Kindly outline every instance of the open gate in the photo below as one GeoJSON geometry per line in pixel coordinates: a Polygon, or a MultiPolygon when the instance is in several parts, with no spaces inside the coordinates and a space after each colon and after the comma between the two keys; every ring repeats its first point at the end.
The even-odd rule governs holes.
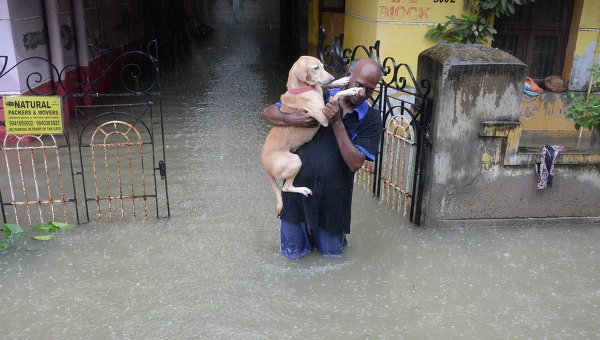
{"type": "Polygon", "coordinates": [[[374,195],[384,201],[405,216],[409,215],[410,220],[416,224],[420,225],[422,195],[426,177],[426,167],[430,149],[429,129],[430,125],[432,102],[428,96],[430,89],[429,79],[417,82],[410,67],[404,63],[398,63],[391,57],[381,58],[379,51],[380,42],[376,41],[373,46],[358,45],[352,49],[342,49],[343,35],[332,38],[327,36],[321,27],[319,42],[319,57],[334,75],[341,76],[345,74],[353,60],[363,57],[368,57],[378,62],[384,76],[369,102],[381,112],[383,124],[378,155],[375,162],[367,162],[355,176],[355,182],[371,189],[374,195]]]}
{"type": "MultiPolygon", "coordinates": [[[[26,77],[27,95],[38,96],[59,96],[61,100],[63,124],[63,134],[21,135],[5,134],[0,141],[0,199],[3,222],[34,225],[51,221],[86,223],[92,219],[101,221],[146,219],[151,216],[170,217],[163,124],[163,114],[156,40],[146,45],[146,51],[130,51],[108,58],[101,58],[106,66],[86,69],[71,65],[60,70],[47,59],[39,57],[25,58],[8,68],[8,57],[0,55],[0,80],[11,73],[17,73],[17,67],[32,70],[26,77]],[[45,75],[52,85],[40,86],[45,75]]],[[[3,97],[1,109],[10,104],[10,97],[3,97]]]]}

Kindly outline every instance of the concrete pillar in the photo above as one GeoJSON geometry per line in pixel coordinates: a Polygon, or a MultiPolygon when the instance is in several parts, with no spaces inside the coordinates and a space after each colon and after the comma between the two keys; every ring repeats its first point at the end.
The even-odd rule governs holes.
{"type": "Polygon", "coordinates": [[[426,171],[426,180],[423,195],[421,222],[426,226],[458,226],[465,220],[480,218],[488,210],[494,208],[497,204],[485,199],[499,194],[485,187],[485,180],[481,177],[479,153],[483,150],[478,132],[482,121],[495,121],[502,120],[514,122],[519,120],[521,98],[523,91],[525,75],[525,65],[514,57],[504,52],[481,45],[467,45],[439,44],[424,51],[419,55],[418,78],[431,80],[431,97],[433,102],[431,126],[431,135],[432,147],[426,171]],[[484,196],[480,201],[478,195],[484,196]]]}
{"type": "Polygon", "coordinates": [[[442,227],[462,226],[480,219],[494,219],[506,200],[498,198],[506,195],[500,186],[490,185],[491,179],[481,167],[481,156],[485,149],[484,140],[478,135],[483,121],[519,122],[520,105],[523,92],[526,66],[513,56],[502,51],[481,45],[467,45],[439,44],[424,51],[419,55],[418,74],[419,79],[429,79],[432,85],[431,96],[433,102],[431,128],[431,136],[432,144],[423,196],[421,221],[425,226],[442,227]]]}
{"type": "Polygon", "coordinates": [[[418,78],[431,80],[432,116],[430,134],[432,143],[426,168],[421,221],[423,226],[436,227],[454,227],[545,224],[596,223],[600,220],[600,165],[591,162],[569,163],[567,155],[559,154],[553,186],[542,190],[537,189],[535,166],[541,153],[527,154],[518,152],[520,108],[523,95],[526,66],[516,58],[502,51],[482,45],[465,45],[439,44],[424,51],[419,55],[418,78]]]}

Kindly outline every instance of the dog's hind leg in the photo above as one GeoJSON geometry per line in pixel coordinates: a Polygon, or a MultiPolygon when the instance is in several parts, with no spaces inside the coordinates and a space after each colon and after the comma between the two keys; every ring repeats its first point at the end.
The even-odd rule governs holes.
{"type": "Polygon", "coordinates": [[[286,179],[282,188],[282,191],[287,192],[299,193],[304,195],[305,196],[312,195],[312,190],[306,187],[294,187],[293,184],[294,177],[286,179]]]}
{"type": "Polygon", "coordinates": [[[277,184],[276,179],[272,176],[268,176],[269,183],[271,187],[276,195],[277,203],[277,214],[278,218],[280,216],[283,205],[282,196],[279,188],[277,184]]]}
{"type": "Polygon", "coordinates": [[[302,165],[302,163],[299,156],[295,154],[289,153],[287,158],[286,169],[281,174],[280,178],[284,178],[285,180],[281,190],[284,192],[290,192],[303,194],[305,196],[311,195],[312,191],[306,187],[293,187],[293,181],[298,173],[302,165]]]}

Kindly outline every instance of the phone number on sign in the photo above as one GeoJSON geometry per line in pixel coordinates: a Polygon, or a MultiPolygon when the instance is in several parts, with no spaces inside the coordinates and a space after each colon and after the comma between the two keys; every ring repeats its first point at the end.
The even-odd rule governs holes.
{"type": "Polygon", "coordinates": [[[36,120],[36,125],[41,126],[59,126],[61,125],[59,121],[51,120],[38,120],[37,122],[36,120]]]}

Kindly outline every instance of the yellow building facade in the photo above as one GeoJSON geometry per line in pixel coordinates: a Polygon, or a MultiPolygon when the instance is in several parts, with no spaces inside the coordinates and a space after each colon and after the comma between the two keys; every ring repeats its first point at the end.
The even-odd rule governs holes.
{"type": "MultiPolygon", "coordinates": [[[[425,38],[426,31],[439,23],[444,23],[450,15],[460,16],[463,11],[463,0],[379,0],[375,1],[355,0],[346,0],[343,13],[320,12],[314,13],[319,10],[319,0],[311,0],[311,12],[312,20],[309,19],[309,45],[316,45],[318,38],[318,26],[325,27],[327,35],[334,36],[344,33],[344,48],[350,48],[357,45],[369,46],[377,40],[381,41],[381,54],[385,56],[391,56],[410,65],[412,69],[416,69],[417,58],[420,52],[436,44],[436,42],[425,38]]],[[[600,37],[600,1],[594,0],[574,0],[564,67],[563,78],[567,78],[573,67],[573,63],[587,54],[593,54],[596,45],[600,37]]],[[[546,0],[536,0],[541,3],[546,0]]]]}
{"type": "MultiPolygon", "coordinates": [[[[419,54],[437,43],[424,37],[427,31],[439,23],[445,23],[450,15],[460,16],[463,11],[463,0],[346,0],[343,4],[343,11],[332,12],[323,10],[326,0],[311,0],[312,19],[309,23],[309,52],[315,51],[318,40],[318,26],[323,26],[326,30],[326,34],[332,37],[344,33],[343,48],[352,48],[358,45],[371,46],[375,41],[380,40],[380,56],[385,57],[393,57],[396,62],[407,63],[415,75],[417,71],[417,62],[419,54]]],[[[552,73],[538,76],[536,80],[544,90],[536,97],[524,96],[522,104],[522,115],[523,145],[545,143],[589,136],[589,131],[578,132],[574,128],[573,122],[566,119],[567,92],[572,91],[584,93],[589,89],[590,74],[587,70],[599,60],[598,55],[600,36],[600,0],[536,0],[536,6],[569,6],[563,12],[570,17],[562,21],[567,22],[562,39],[560,53],[549,53],[545,61],[559,63],[552,73]],[[567,91],[559,93],[553,93],[544,88],[543,77],[555,75],[561,78],[567,87],[567,91]],[[552,131],[550,138],[547,131],[552,131]]],[[[528,65],[527,61],[520,58],[531,69],[538,65],[528,65]]],[[[532,28],[529,38],[537,33],[532,28]]],[[[543,43],[544,33],[538,33],[543,43]]],[[[579,140],[569,142],[580,144],[579,140]]]]}

